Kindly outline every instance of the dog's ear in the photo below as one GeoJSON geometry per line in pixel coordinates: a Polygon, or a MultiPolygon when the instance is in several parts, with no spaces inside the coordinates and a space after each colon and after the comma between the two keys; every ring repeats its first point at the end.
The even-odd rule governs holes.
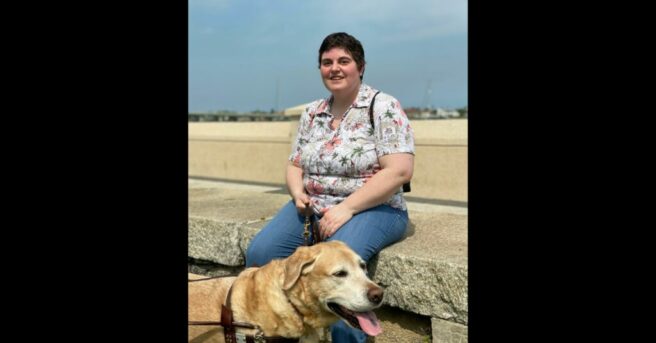
{"type": "Polygon", "coordinates": [[[302,274],[305,274],[311,271],[317,255],[308,247],[299,247],[291,256],[286,259],[284,267],[284,275],[283,290],[290,290],[298,280],[302,274]]]}

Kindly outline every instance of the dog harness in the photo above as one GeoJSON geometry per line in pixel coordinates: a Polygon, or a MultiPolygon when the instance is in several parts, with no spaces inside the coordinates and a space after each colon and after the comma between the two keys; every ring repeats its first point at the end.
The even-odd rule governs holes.
{"type": "MultiPolygon", "coordinates": [[[[227,296],[226,303],[221,305],[221,319],[219,322],[215,321],[188,321],[188,325],[221,325],[224,329],[224,337],[226,343],[298,343],[300,338],[290,338],[278,336],[264,336],[264,334],[260,327],[249,323],[233,321],[233,314],[231,308],[231,301],[232,285],[230,285],[227,296]],[[258,330],[254,335],[248,335],[241,333],[237,333],[236,330],[237,327],[258,330]]],[[[187,282],[192,282],[203,281],[221,277],[211,277],[207,278],[194,280],[190,280],[187,282]]],[[[224,278],[228,276],[220,276],[224,278]]]]}

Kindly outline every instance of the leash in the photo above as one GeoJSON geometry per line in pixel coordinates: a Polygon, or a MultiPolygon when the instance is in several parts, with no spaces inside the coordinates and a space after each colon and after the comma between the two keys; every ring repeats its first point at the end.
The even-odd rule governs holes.
{"type": "Polygon", "coordinates": [[[309,241],[310,231],[309,233],[309,228],[311,224],[310,216],[306,215],[305,217],[304,228],[303,236],[304,238],[304,245],[307,246],[311,245],[309,241]]]}
{"type": "Polygon", "coordinates": [[[305,215],[304,228],[303,236],[304,240],[304,246],[310,246],[319,243],[322,241],[320,234],[319,235],[318,221],[312,221],[311,219],[312,215],[305,215]],[[310,234],[310,225],[312,228],[312,241],[309,240],[310,234]]]}

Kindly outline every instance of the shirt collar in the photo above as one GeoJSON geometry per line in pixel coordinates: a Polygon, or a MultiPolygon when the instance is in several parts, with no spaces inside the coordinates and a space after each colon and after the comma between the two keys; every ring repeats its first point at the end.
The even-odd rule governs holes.
{"type": "MultiPolygon", "coordinates": [[[[372,98],[377,91],[377,90],[363,83],[362,83],[359,89],[358,94],[355,101],[352,106],[356,108],[361,108],[369,106],[372,98]]],[[[326,113],[330,105],[333,96],[331,95],[321,100],[316,108],[315,114],[326,113]]]]}
{"type": "Polygon", "coordinates": [[[362,108],[363,107],[367,107],[371,104],[371,100],[377,91],[377,90],[363,83],[360,88],[354,104],[354,107],[362,108]]]}

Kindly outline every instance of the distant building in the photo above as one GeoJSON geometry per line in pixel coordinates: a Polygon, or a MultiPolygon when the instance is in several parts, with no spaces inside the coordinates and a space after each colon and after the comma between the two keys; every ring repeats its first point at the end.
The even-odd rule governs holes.
{"type": "Polygon", "coordinates": [[[453,110],[446,110],[439,108],[438,108],[436,112],[436,117],[441,118],[445,118],[443,119],[450,118],[456,118],[460,116],[460,115],[457,111],[453,110]]]}
{"type": "Polygon", "coordinates": [[[284,121],[289,120],[289,118],[278,113],[270,113],[259,111],[244,113],[228,112],[206,113],[188,113],[188,122],[203,122],[226,121],[246,122],[249,121],[284,121]]]}
{"type": "MultiPolygon", "coordinates": [[[[462,117],[461,113],[457,110],[444,109],[440,108],[424,109],[416,107],[408,107],[403,109],[409,119],[445,119],[462,117]]],[[[311,103],[306,103],[285,109],[282,113],[283,116],[289,120],[297,121],[305,110],[311,103]]],[[[466,117],[466,109],[465,113],[464,117],[466,117]]]]}

